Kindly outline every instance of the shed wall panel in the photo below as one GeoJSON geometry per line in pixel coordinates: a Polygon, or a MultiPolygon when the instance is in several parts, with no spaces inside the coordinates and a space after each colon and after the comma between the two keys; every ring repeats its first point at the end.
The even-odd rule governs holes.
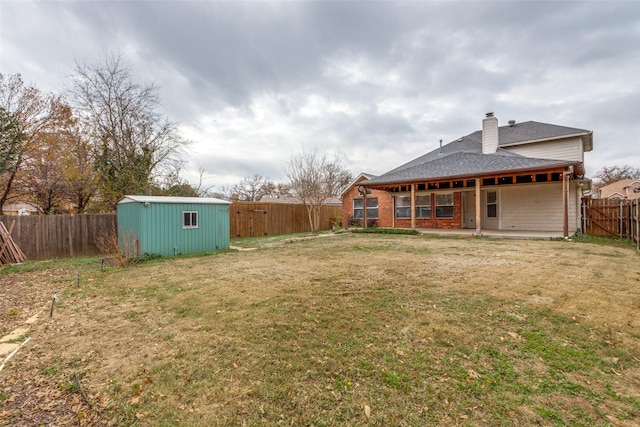
{"type": "Polygon", "coordinates": [[[164,256],[183,254],[209,252],[229,248],[229,208],[227,204],[177,203],[151,203],[146,205],[142,203],[124,203],[118,205],[119,236],[122,240],[121,245],[128,254],[135,255],[134,244],[123,244],[126,240],[130,242],[137,239],[137,255],[150,254],[158,254],[164,256]],[[183,212],[198,212],[198,228],[183,228],[183,212]]]}

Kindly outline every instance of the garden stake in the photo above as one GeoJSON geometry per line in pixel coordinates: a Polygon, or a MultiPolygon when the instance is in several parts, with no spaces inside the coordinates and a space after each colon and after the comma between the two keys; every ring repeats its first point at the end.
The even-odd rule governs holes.
{"type": "Polygon", "coordinates": [[[77,286],[79,289],[80,285],[80,274],[78,274],[77,277],[77,286]]]}
{"type": "Polygon", "coordinates": [[[101,258],[101,271],[104,271],[104,258],[101,258]]]}
{"type": "Polygon", "coordinates": [[[52,302],[50,312],[50,317],[52,317],[53,316],[54,306],[56,298],[56,292],[53,292],[52,297],[52,302]]]}

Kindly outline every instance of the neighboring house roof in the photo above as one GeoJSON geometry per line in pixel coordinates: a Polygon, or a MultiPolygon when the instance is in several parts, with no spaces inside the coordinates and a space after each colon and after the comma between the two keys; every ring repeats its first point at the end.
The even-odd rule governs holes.
{"type": "Polygon", "coordinates": [[[147,196],[125,195],[117,204],[132,203],[163,203],[176,204],[180,203],[189,204],[232,204],[229,202],[221,199],[213,198],[185,197],[176,197],[154,196],[147,196]]]}
{"type": "MultiPolygon", "coordinates": [[[[262,203],[269,203],[292,204],[302,204],[302,202],[299,198],[295,197],[285,197],[275,198],[268,196],[263,196],[259,202],[262,203]]],[[[342,203],[341,199],[336,198],[332,197],[325,200],[324,205],[341,205],[342,203]]]]}
{"type": "Polygon", "coordinates": [[[623,179],[625,180],[620,180],[602,187],[598,190],[600,198],[613,198],[633,200],[640,198],[640,180],[636,179],[623,179]]]}
{"type": "Polygon", "coordinates": [[[355,178],[346,186],[345,187],[340,194],[340,195],[341,200],[347,192],[355,185],[364,179],[368,180],[378,177],[375,175],[371,174],[362,172],[355,178]]]}
{"type": "Polygon", "coordinates": [[[37,213],[38,209],[32,205],[28,203],[21,202],[18,202],[14,203],[8,203],[4,204],[3,209],[6,212],[18,212],[21,210],[23,210],[28,213],[37,213]]]}

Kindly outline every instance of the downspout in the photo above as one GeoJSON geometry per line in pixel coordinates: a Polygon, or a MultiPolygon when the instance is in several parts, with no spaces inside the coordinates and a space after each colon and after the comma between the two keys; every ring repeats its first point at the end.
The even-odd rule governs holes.
{"type": "Polygon", "coordinates": [[[568,215],[569,185],[569,181],[568,177],[573,172],[569,171],[564,171],[563,174],[563,238],[569,238],[568,223],[568,215]]]}

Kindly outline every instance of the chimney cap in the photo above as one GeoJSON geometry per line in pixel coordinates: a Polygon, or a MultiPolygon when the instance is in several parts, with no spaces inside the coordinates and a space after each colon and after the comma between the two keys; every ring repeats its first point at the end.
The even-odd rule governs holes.
{"type": "Polygon", "coordinates": [[[516,121],[514,120],[510,120],[508,121],[509,127],[514,127],[516,123],[516,121]]]}
{"type": "Polygon", "coordinates": [[[494,112],[487,112],[486,115],[487,118],[490,118],[494,116],[494,112]]]}

